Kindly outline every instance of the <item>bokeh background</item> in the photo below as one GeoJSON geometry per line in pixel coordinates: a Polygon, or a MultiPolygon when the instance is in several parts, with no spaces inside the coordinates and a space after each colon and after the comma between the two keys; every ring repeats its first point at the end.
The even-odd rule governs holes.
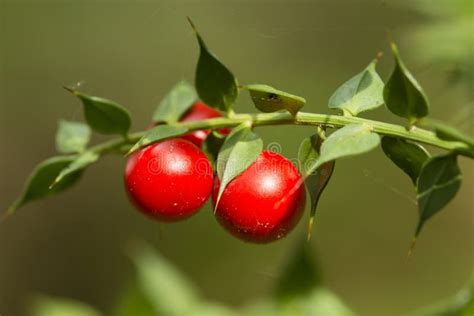
{"type": "MultiPolygon", "coordinates": [[[[107,1],[3,0],[0,4],[0,209],[6,209],[19,193],[27,176],[38,162],[54,154],[54,137],[58,119],[82,120],[81,105],[60,87],[82,81],[82,90],[118,101],[132,112],[135,130],[144,129],[161,97],[180,79],[192,80],[198,53],[197,44],[185,17],[191,16],[208,44],[243,83],[266,83],[307,98],[306,111],[329,112],[326,106],[328,98],[339,85],[364,67],[380,50],[386,54],[378,69],[386,79],[392,65],[387,43],[387,32],[398,41],[403,57],[431,98],[432,116],[454,124],[472,135],[474,3],[469,0],[406,1],[394,0],[247,1],[243,0],[163,1],[107,1]]],[[[114,305],[122,288],[132,277],[133,269],[123,250],[130,239],[148,240],[197,284],[207,298],[235,306],[241,306],[271,292],[274,281],[295,244],[305,233],[305,219],[289,237],[274,244],[259,246],[243,243],[229,236],[215,221],[209,207],[184,223],[160,225],[138,214],[127,201],[122,184],[123,158],[108,156],[88,170],[79,185],[59,196],[28,205],[9,220],[0,224],[0,315],[5,316],[23,315],[30,295],[39,292],[82,300],[107,311],[114,305]]],[[[343,298],[355,311],[368,316],[395,316],[455,293],[468,279],[474,268],[473,161],[459,159],[465,181],[457,197],[446,209],[427,224],[410,261],[405,257],[418,218],[411,182],[378,149],[370,154],[338,162],[335,174],[320,203],[312,243],[323,270],[326,284],[343,298]]],[[[257,128],[267,143],[278,142],[286,156],[294,158],[300,141],[311,132],[310,128],[295,127],[257,128]]],[[[395,122],[400,122],[385,110],[381,109],[364,116],[395,122]]],[[[255,111],[245,92],[239,99],[236,111],[255,111]]]]}

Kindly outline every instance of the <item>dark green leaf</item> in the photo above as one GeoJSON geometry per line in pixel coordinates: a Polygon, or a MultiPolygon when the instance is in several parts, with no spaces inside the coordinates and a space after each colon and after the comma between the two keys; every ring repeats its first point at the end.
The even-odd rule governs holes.
{"type": "MultiPolygon", "coordinates": [[[[329,161],[318,168],[313,172],[309,174],[305,180],[305,184],[307,189],[310,194],[311,199],[310,216],[308,230],[308,239],[310,238],[315,214],[320,197],[328,183],[334,170],[335,161],[329,161]]],[[[307,175],[307,169],[313,165],[319,157],[319,152],[322,141],[320,137],[316,134],[303,140],[299,148],[298,159],[301,165],[302,173],[307,175]]]]}
{"type": "Polygon", "coordinates": [[[140,148],[159,141],[171,138],[182,135],[188,132],[188,129],[183,127],[171,125],[159,125],[147,131],[145,135],[130,149],[129,154],[135,151],[140,148]]]}
{"type": "Polygon", "coordinates": [[[32,304],[30,307],[30,311],[29,315],[34,316],[98,316],[102,315],[98,311],[91,307],[81,302],[76,301],[71,299],[60,298],[56,298],[43,296],[39,296],[34,299],[32,304]]]}
{"type": "Polygon", "coordinates": [[[173,123],[178,121],[181,117],[193,104],[198,98],[194,87],[185,81],[182,81],[177,84],[171,90],[160,103],[153,116],[153,122],[160,122],[173,123]]]}
{"type": "Polygon", "coordinates": [[[399,56],[398,50],[395,44],[391,42],[391,46],[395,61],[395,67],[384,89],[384,99],[385,103],[391,112],[401,117],[409,119],[410,124],[413,124],[421,118],[429,114],[429,102],[422,88],[413,76],[408,70],[399,56]]]}
{"type": "Polygon", "coordinates": [[[97,161],[100,157],[100,155],[94,152],[90,151],[86,151],[73,160],[69,165],[62,170],[51,185],[51,188],[55,186],[68,176],[82,171],[89,166],[97,161]]]}
{"type": "Polygon", "coordinates": [[[345,115],[355,116],[362,112],[375,109],[384,104],[383,95],[384,84],[376,71],[376,67],[377,59],[375,59],[361,72],[350,79],[338,88],[329,100],[329,108],[342,110],[345,115]]]}
{"type": "Polygon", "coordinates": [[[456,155],[451,154],[443,156],[436,156],[431,158],[424,164],[417,182],[417,196],[419,212],[419,222],[416,231],[416,235],[418,235],[426,221],[438,212],[452,200],[460,187],[462,178],[460,170],[457,164],[457,159],[456,155]]]}
{"type": "Polygon", "coordinates": [[[248,168],[251,164],[257,160],[263,148],[263,141],[259,136],[252,132],[250,125],[246,123],[243,123],[232,130],[232,131],[227,137],[218,155],[217,170],[220,181],[220,184],[216,206],[224,190],[228,183],[248,168]]]}
{"type": "MultiPolygon", "coordinates": [[[[277,315],[312,315],[335,316],[354,316],[354,313],[332,292],[322,287],[319,270],[312,257],[312,251],[309,243],[305,243],[298,247],[297,251],[292,257],[289,264],[284,270],[277,282],[276,294],[277,304],[275,311],[277,315]]],[[[271,310],[268,306],[265,310],[271,310]]]]}
{"type": "Polygon", "coordinates": [[[296,250],[291,255],[289,262],[284,268],[276,283],[275,295],[278,300],[288,300],[297,297],[303,296],[309,293],[316,288],[321,287],[321,274],[313,256],[310,243],[304,242],[300,242],[296,250]]]}
{"type": "Polygon", "coordinates": [[[120,134],[124,135],[129,131],[131,124],[131,119],[129,113],[124,107],[113,101],[98,97],[90,96],[68,88],[65,88],[76,96],[82,101],[84,108],[84,114],[87,122],[94,131],[104,134],[120,134]]]}
{"type": "Polygon", "coordinates": [[[281,110],[286,110],[295,116],[298,111],[305,105],[306,101],[304,98],[281,91],[267,85],[257,84],[253,85],[248,85],[244,87],[249,91],[251,98],[257,109],[263,112],[273,112],[281,110]]]}
{"type": "Polygon", "coordinates": [[[154,308],[158,315],[177,316],[185,315],[194,309],[198,302],[198,297],[197,292],[193,285],[189,283],[187,279],[160,255],[149,246],[143,244],[133,250],[131,257],[137,269],[139,285],[141,289],[154,308]]]}
{"type": "Polygon", "coordinates": [[[471,299],[463,308],[459,316],[470,316],[474,315],[474,298],[471,298],[471,299]]]}
{"type": "Polygon", "coordinates": [[[312,173],[325,163],[336,159],[365,153],[377,147],[380,142],[380,138],[377,133],[372,133],[372,126],[365,123],[363,124],[353,124],[347,125],[331,134],[321,145],[320,156],[307,169],[304,177],[306,177],[312,173]]]}
{"type": "Polygon", "coordinates": [[[86,147],[90,139],[91,133],[89,126],[83,123],[77,122],[72,122],[64,120],[60,120],[58,130],[56,136],[56,148],[58,152],[66,154],[71,153],[75,153],[83,151],[86,147]]]}
{"type": "Polygon", "coordinates": [[[385,154],[389,159],[409,176],[415,185],[420,174],[423,165],[430,156],[426,149],[420,145],[406,141],[407,140],[385,136],[382,139],[382,148],[385,154]]]}
{"type": "Polygon", "coordinates": [[[120,296],[114,309],[113,316],[156,316],[156,312],[153,306],[149,300],[138,286],[134,284],[126,289],[120,296]]]}
{"type": "Polygon", "coordinates": [[[203,152],[204,152],[212,164],[216,162],[218,154],[224,142],[226,137],[218,132],[216,131],[212,131],[207,137],[202,147],[203,152]]]}
{"type": "Polygon", "coordinates": [[[197,66],[195,78],[195,85],[200,98],[207,104],[225,111],[229,111],[234,103],[238,95],[238,87],[237,80],[231,72],[207,47],[191,20],[189,20],[197,38],[200,49],[200,54],[197,66]]]}
{"type": "Polygon", "coordinates": [[[46,197],[62,191],[73,185],[80,177],[80,172],[74,173],[64,177],[57,185],[50,189],[50,186],[62,170],[68,166],[75,159],[72,157],[64,157],[58,156],[46,160],[39,164],[34,170],[27,181],[27,183],[22,194],[8,210],[6,214],[11,214],[18,208],[31,201],[46,197]]]}

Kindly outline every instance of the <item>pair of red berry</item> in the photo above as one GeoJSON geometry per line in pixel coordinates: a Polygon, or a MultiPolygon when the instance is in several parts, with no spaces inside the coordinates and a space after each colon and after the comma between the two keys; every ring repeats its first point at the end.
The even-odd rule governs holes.
{"type": "MultiPolygon", "coordinates": [[[[125,171],[125,184],[129,197],[141,212],[158,220],[170,222],[184,219],[196,213],[205,203],[212,193],[214,206],[220,184],[217,178],[215,182],[211,164],[200,148],[210,131],[199,130],[188,134],[180,138],[163,141],[149,146],[135,153],[127,163],[125,171]]],[[[216,218],[231,234],[243,240],[262,243],[282,238],[297,224],[303,212],[305,201],[304,187],[300,186],[296,191],[292,190],[301,179],[299,172],[288,159],[277,153],[263,151],[255,162],[245,171],[229,183],[223,193],[215,211],[216,218]]],[[[222,116],[219,112],[198,101],[191,108],[180,121],[193,121],[222,116]]]]}

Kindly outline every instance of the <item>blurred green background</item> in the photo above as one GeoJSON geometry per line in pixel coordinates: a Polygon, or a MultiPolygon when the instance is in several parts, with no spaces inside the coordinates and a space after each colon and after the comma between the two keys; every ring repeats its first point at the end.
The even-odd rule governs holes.
{"type": "MultiPolygon", "coordinates": [[[[472,135],[474,5],[471,0],[405,1],[393,0],[241,1],[105,1],[3,0],[0,4],[0,152],[0,209],[6,209],[20,191],[27,176],[36,164],[54,153],[54,137],[58,119],[82,120],[82,110],[79,103],[60,87],[82,81],[84,91],[118,101],[128,107],[134,118],[134,130],[143,129],[161,98],[178,80],[192,80],[199,49],[185,17],[191,16],[208,44],[243,83],[266,83],[307,98],[306,111],[329,112],[326,106],[328,98],[339,85],[364,67],[380,50],[386,54],[378,69],[386,79],[392,65],[387,43],[387,31],[398,41],[403,58],[431,98],[432,116],[454,124],[472,135]]],[[[216,223],[209,207],[184,223],[160,225],[138,214],[127,201],[122,184],[124,161],[121,157],[107,157],[89,170],[78,186],[62,195],[29,205],[0,226],[0,316],[23,315],[29,296],[38,292],[75,298],[107,310],[115,304],[123,285],[132,279],[133,267],[123,252],[129,240],[138,238],[147,240],[196,283],[207,298],[238,307],[269,293],[282,266],[291,254],[297,240],[305,234],[305,218],[288,238],[266,246],[246,244],[231,237],[216,223]]],[[[427,224],[410,261],[405,256],[418,218],[410,181],[379,150],[370,154],[339,162],[334,176],[319,205],[312,245],[322,267],[326,284],[343,298],[355,311],[368,316],[395,316],[453,294],[466,282],[474,268],[473,164],[465,158],[459,159],[465,181],[455,201],[427,224]]],[[[279,142],[286,156],[294,158],[300,141],[311,132],[310,128],[297,127],[271,128],[257,128],[267,143],[279,142]]],[[[243,112],[255,111],[246,94],[239,98],[236,110],[243,112]]],[[[386,111],[380,110],[365,116],[395,122],[400,122],[386,111]]]]}

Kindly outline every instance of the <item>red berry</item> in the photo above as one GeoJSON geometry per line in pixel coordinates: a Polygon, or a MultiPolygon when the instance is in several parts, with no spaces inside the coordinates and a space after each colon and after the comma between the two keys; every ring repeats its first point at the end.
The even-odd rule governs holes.
{"type": "MultiPolygon", "coordinates": [[[[247,241],[259,243],[265,243],[277,240],[287,235],[297,224],[303,213],[305,202],[305,190],[303,185],[297,186],[301,180],[299,172],[291,162],[280,154],[267,151],[263,151],[255,162],[246,170],[227,185],[221,197],[215,213],[217,219],[225,229],[238,238],[247,241]]],[[[213,201],[215,206],[219,188],[219,179],[214,184],[213,201]]]]}
{"type": "Polygon", "coordinates": [[[126,190],[131,200],[141,212],[161,221],[175,221],[184,219],[196,213],[204,204],[211,194],[213,178],[212,168],[205,154],[197,147],[188,141],[181,139],[171,139],[151,145],[135,153],[127,162],[124,177],[126,190]]]}
{"type": "MultiPolygon", "coordinates": [[[[180,121],[183,122],[197,121],[207,119],[213,118],[222,117],[221,113],[215,109],[210,107],[204,103],[200,101],[194,103],[188,112],[182,117],[180,121]]],[[[189,133],[181,137],[190,141],[199,147],[201,147],[207,137],[210,133],[210,130],[198,130],[189,133]]],[[[224,128],[219,130],[219,132],[225,135],[229,134],[229,129],[224,128]]]]}

